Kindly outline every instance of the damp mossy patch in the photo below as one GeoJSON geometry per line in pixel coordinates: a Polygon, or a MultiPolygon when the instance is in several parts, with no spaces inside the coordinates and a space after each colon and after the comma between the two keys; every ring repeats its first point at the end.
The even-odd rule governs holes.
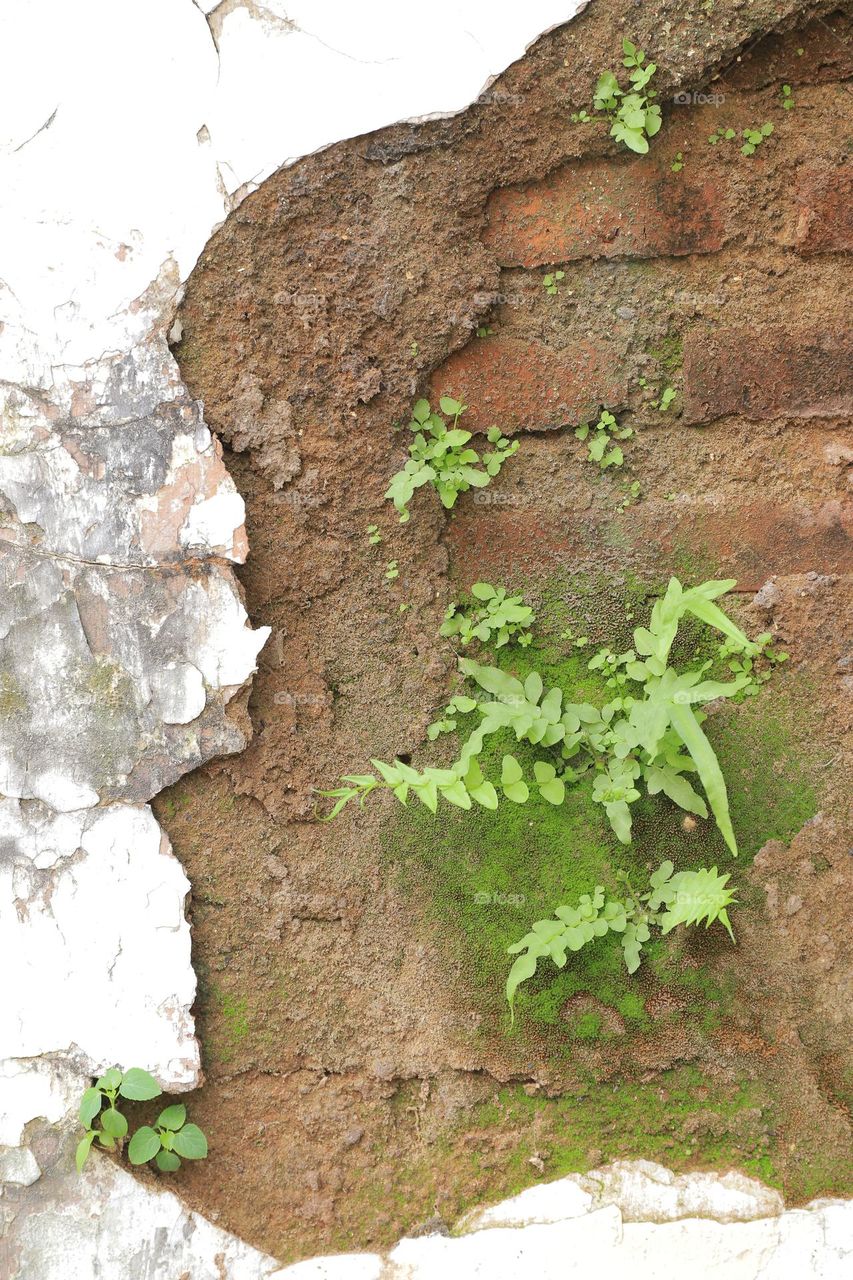
{"type": "MultiPolygon", "coordinates": [[[[526,1048],[554,1061],[565,1061],[570,1040],[608,1040],[613,1034],[611,1018],[587,1017],[580,1028],[568,1002],[586,995],[615,1015],[621,1037],[647,1034],[651,1025],[648,1010],[662,987],[670,994],[671,1012],[657,1015],[656,1023],[687,1018],[702,1037],[711,1036],[733,1005],[735,987],[729,941],[720,928],[685,946],[680,931],[648,945],[639,973],[630,977],[612,937],[602,938],[571,957],[563,971],[546,962],[518,994],[515,1024],[510,1024],[503,991],[510,962],[507,951],[534,923],[600,884],[615,891],[617,872],[627,872],[638,885],[667,857],[679,870],[713,865],[730,872],[737,887],[749,862],[768,839],[789,841],[817,811],[819,764],[796,710],[806,693],[798,676],[779,673],[752,698],[722,706],[705,724],[726,776],[740,857],[733,860],[712,820],[685,821],[683,812],[663,797],[645,797],[634,805],[633,843],[619,844],[584,778],[568,791],[563,805],[554,807],[535,794],[522,806],[503,799],[495,812],[476,807],[467,813],[443,804],[435,817],[415,803],[393,810],[383,838],[386,864],[416,900],[459,983],[463,1000],[482,1013],[483,1035],[517,1038],[522,1057],[526,1048]],[[689,955],[691,949],[715,960],[710,966],[689,955]]],[[[588,671],[588,661],[601,640],[602,617],[607,620],[615,646],[629,643],[631,628],[646,621],[651,592],[642,582],[624,580],[604,592],[594,578],[536,585],[537,620],[532,647],[500,649],[495,660],[521,678],[536,668],[547,686],[560,685],[572,701],[588,700],[600,706],[612,696],[597,673],[588,671]],[[601,605],[598,617],[591,610],[593,600],[601,605]]],[[[487,778],[498,779],[502,754],[512,752],[529,775],[538,750],[508,732],[490,737],[479,760],[487,778]]],[[[713,655],[717,642],[707,628],[687,624],[673,651],[674,665],[685,666],[713,655]]],[[[446,763],[456,755],[459,739],[451,734],[423,751],[433,763],[446,763]]],[[[762,909],[744,884],[742,909],[762,909]]],[[[477,721],[462,719],[462,734],[477,721]]]]}

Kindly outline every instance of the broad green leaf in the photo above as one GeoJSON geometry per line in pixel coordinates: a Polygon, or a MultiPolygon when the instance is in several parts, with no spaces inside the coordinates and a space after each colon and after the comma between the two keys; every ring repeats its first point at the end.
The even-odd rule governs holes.
{"type": "Polygon", "coordinates": [[[155,1157],[155,1163],[162,1172],[173,1172],[178,1170],[181,1166],[181,1159],[171,1151],[160,1150],[155,1157]]]}
{"type": "Polygon", "coordinates": [[[192,1160],[205,1158],[208,1153],[208,1147],[207,1140],[203,1132],[197,1125],[191,1123],[186,1125],[174,1135],[173,1148],[183,1158],[192,1160]]]}
{"type": "Polygon", "coordinates": [[[446,416],[454,417],[462,411],[463,407],[462,402],[450,397],[441,397],[439,402],[441,410],[446,416]]]}
{"type": "Polygon", "coordinates": [[[80,1122],[85,1128],[89,1128],[91,1122],[100,1110],[103,1100],[103,1094],[96,1087],[90,1087],[85,1090],[82,1096],[78,1112],[80,1122]]]}
{"type": "Polygon", "coordinates": [[[122,1080],[122,1072],[117,1068],[109,1068],[96,1082],[95,1089],[114,1090],[118,1088],[122,1080]]]}
{"type": "Polygon", "coordinates": [[[481,601],[487,601],[491,599],[495,596],[495,590],[493,586],[484,582],[475,582],[471,588],[471,594],[481,601]]]}
{"type": "Polygon", "coordinates": [[[430,406],[428,400],[422,399],[415,403],[413,411],[413,418],[417,423],[422,424],[430,417],[430,406]]]}
{"type": "Polygon", "coordinates": [[[536,957],[528,952],[518,956],[511,968],[506,983],[506,996],[512,1010],[514,1004],[515,992],[520,984],[534,975],[537,963],[536,957]]]}
{"type": "Polygon", "coordinates": [[[142,1101],[149,1100],[160,1095],[162,1091],[157,1082],[151,1074],[141,1068],[132,1068],[123,1075],[119,1091],[120,1095],[128,1099],[142,1101]]]}
{"type": "Polygon", "coordinates": [[[186,1107],[182,1104],[172,1104],[161,1112],[155,1123],[158,1127],[173,1130],[180,1129],[185,1122],[186,1118],[186,1107]]]}
{"type": "Polygon", "coordinates": [[[96,1135],[94,1131],[89,1131],[80,1141],[77,1145],[75,1155],[75,1164],[78,1173],[82,1171],[90,1152],[91,1147],[96,1135]]]}
{"type": "Polygon", "coordinates": [[[124,1115],[114,1108],[107,1108],[100,1114],[100,1120],[101,1126],[104,1132],[115,1138],[121,1138],[125,1136],[128,1130],[128,1124],[124,1115]]]}
{"type": "Polygon", "coordinates": [[[161,1148],[161,1139],[154,1129],[148,1126],[143,1126],[134,1133],[130,1140],[127,1150],[128,1159],[132,1165],[139,1165],[146,1163],[154,1157],[161,1148]]]}

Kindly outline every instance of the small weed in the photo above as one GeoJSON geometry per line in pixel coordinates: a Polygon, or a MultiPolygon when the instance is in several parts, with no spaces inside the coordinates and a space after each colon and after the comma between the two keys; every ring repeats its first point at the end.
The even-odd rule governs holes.
{"type": "Polygon", "coordinates": [[[370,545],[379,545],[382,541],[382,535],[378,526],[374,524],[369,524],[367,528],[368,541],[370,545]]]}
{"type": "Polygon", "coordinates": [[[672,173],[678,173],[683,169],[685,164],[683,153],[679,150],[676,154],[674,159],[670,166],[672,173]]]}
{"type": "Polygon", "coordinates": [[[384,576],[387,580],[392,581],[399,577],[398,561],[395,559],[388,562],[384,576]]]}
{"type": "Polygon", "coordinates": [[[728,141],[732,140],[737,136],[735,130],[730,128],[723,128],[722,126],[709,136],[708,141],[711,145],[715,145],[721,141],[728,141]]]}
{"type": "MultiPolygon", "coordinates": [[[[82,1171],[94,1142],[104,1149],[121,1149],[129,1129],[127,1119],[118,1108],[118,1100],[147,1101],[159,1096],[162,1091],[156,1080],[145,1070],[134,1067],[123,1073],[117,1068],[111,1068],[82,1094],[78,1115],[86,1133],[77,1145],[75,1161],[78,1172],[82,1171]]],[[[188,1159],[201,1159],[207,1156],[207,1141],[201,1129],[193,1124],[186,1124],[186,1107],[174,1104],[163,1111],[157,1121],[157,1131],[145,1125],[135,1132],[128,1145],[128,1157],[131,1164],[138,1165],[153,1159],[162,1172],[175,1172],[181,1165],[180,1155],[188,1159]]]]}
{"type": "Polygon", "coordinates": [[[565,272],[561,270],[544,275],[542,282],[547,294],[551,296],[557,295],[559,290],[559,282],[563,280],[565,276],[565,272]]]}
{"type": "Polygon", "coordinates": [[[584,108],[579,111],[571,114],[570,118],[573,123],[592,123],[592,118],[584,108]]]}
{"type": "Polygon", "coordinates": [[[792,94],[792,89],[790,85],[784,84],[781,91],[781,104],[784,110],[789,110],[795,107],[795,101],[792,94]]]}
{"type": "Polygon", "coordinates": [[[626,490],[617,508],[618,512],[622,513],[630,506],[639,501],[642,495],[641,485],[639,481],[635,480],[627,484],[626,490]]]}
{"type": "Polygon", "coordinates": [[[615,73],[607,70],[600,76],[595,87],[593,101],[594,108],[607,114],[612,120],[610,135],[636,153],[645,154],[649,149],[649,139],[658,133],[661,127],[660,107],[652,102],[657,92],[648,87],[657,69],[656,63],[645,63],[645,53],[627,39],[623,39],[623,66],[629,70],[630,91],[626,93],[620,86],[615,73]]]}
{"type": "Polygon", "coordinates": [[[666,386],[662,391],[659,401],[653,402],[653,407],[662,413],[667,412],[677,396],[674,387],[666,386]]]}
{"type": "Polygon", "coordinates": [[[446,637],[457,636],[463,648],[476,639],[486,644],[494,639],[495,647],[500,648],[513,639],[523,647],[528,647],[532,638],[529,628],[536,618],[531,607],[523,605],[523,596],[508,596],[506,588],[493,586],[484,582],[475,582],[471,588],[471,594],[482,606],[463,606],[453,603],[449,606],[439,634],[446,637]]]}
{"type": "Polygon", "coordinates": [[[774,127],[772,123],[768,122],[755,129],[748,128],[743,131],[742,135],[745,140],[741,148],[741,154],[745,156],[749,156],[755,153],[756,149],[773,133],[774,127]]]}
{"type": "Polygon", "coordinates": [[[481,325],[476,330],[476,338],[484,338],[493,334],[494,332],[493,328],[488,325],[481,325]]]}
{"type": "Polygon", "coordinates": [[[603,409],[596,424],[582,423],[575,431],[576,437],[582,441],[588,441],[588,460],[598,463],[601,470],[614,466],[621,466],[624,461],[624,453],[618,444],[613,444],[613,440],[621,440],[631,438],[634,433],[630,427],[620,428],[613,414],[603,409]]]}
{"type": "Polygon", "coordinates": [[[408,505],[417,489],[428,483],[436,490],[444,508],[454,507],[459,493],[474,487],[483,488],[499,473],[505,461],[519,449],[519,441],[510,442],[496,426],[487,431],[487,439],[493,450],[482,455],[468,446],[472,433],[460,428],[457,423],[467,408],[462,402],[449,397],[441,397],[440,413],[432,410],[427,399],[418,400],[414,406],[412,420],[408,425],[415,438],[409,448],[409,459],[404,468],[393,476],[384,497],[393,501],[403,524],[411,518],[408,505]],[[442,415],[452,420],[449,428],[442,415]]]}
{"type": "Polygon", "coordinates": [[[413,340],[410,345],[410,351],[413,358],[416,358],[419,354],[419,346],[418,342],[413,340]]]}

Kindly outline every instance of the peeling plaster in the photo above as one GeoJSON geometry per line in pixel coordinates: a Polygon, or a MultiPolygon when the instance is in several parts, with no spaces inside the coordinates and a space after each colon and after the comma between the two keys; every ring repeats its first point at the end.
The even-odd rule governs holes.
{"type": "Polygon", "coordinates": [[[774,1192],[718,1179],[679,1180],[655,1166],[630,1166],[592,1181],[566,1179],[469,1218],[466,1236],[403,1241],[388,1259],[366,1254],[285,1268],[95,1154],[85,1180],[71,1170],[76,1100],[90,1076],[113,1064],[146,1066],[170,1089],[192,1088],[200,1074],[191,1010],[195,989],[184,904],[189,884],[145,802],[184,772],[246,742],[227,704],[250,679],[268,629],[250,630],[231,566],[247,556],[242,505],[198,405],[185,389],[165,341],[183,285],[212,231],[274,168],[313,150],[400,120],[448,114],[464,107],[539,34],[577,13],[580,0],[537,0],[497,9],[489,0],[437,0],[426,8],[382,0],[358,8],[341,0],[147,0],[47,0],[0,13],[0,244],[14,248],[0,264],[0,960],[7,982],[0,1018],[0,1272],[11,1280],[63,1280],[70,1274],[125,1280],[192,1274],[193,1280],[317,1277],[515,1276],[517,1266],[563,1277],[567,1255],[591,1267],[605,1258],[639,1276],[653,1275],[663,1245],[687,1267],[713,1257],[731,1276],[777,1275],[785,1251],[803,1263],[800,1274],[835,1276],[850,1245],[850,1212],[830,1204],[782,1215],[774,1192]],[[666,1227],[637,1220],[664,1214],[666,1227]]]}

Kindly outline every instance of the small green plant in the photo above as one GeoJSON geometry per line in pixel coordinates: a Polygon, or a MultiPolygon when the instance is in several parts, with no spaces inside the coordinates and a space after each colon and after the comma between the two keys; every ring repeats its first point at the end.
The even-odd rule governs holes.
{"type": "Polygon", "coordinates": [[[662,413],[667,412],[677,396],[674,387],[668,386],[661,391],[660,401],[653,402],[653,407],[662,413]]]}
{"type": "Polygon", "coordinates": [[[634,891],[625,872],[618,876],[625,889],[620,896],[607,894],[603,885],[597,885],[592,894],[582,895],[574,906],[556,907],[555,918],[538,921],[522,939],[508,948],[508,954],[517,956],[507,977],[506,996],[512,1010],[518,986],[535,974],[539,958],[548,957],[560,969],[566,965],[569,952],[576,952],[589,943],[611,932],[619,935],[628,973],[634,973],[639,966],[643,945],[650,940],[652,928],[658,928],[664,936],[679,924],[690,926],[705,922],[706,927],[719,920],[735,941],[726,909],[735,901],[734,891],[728,887],[729,874],[720,875],[716,867],[675,873],[672,861],[666,861],[650,876],[648,892],[638,893],[634,891]]]}
{"type": "Polygon", "coordinates": [[[582,423],[574,432],[579,440],[588,442],[588,460],[598,463],[602,471],[611,466],[621,466],[624,461],[624,453],[618,444],[613,444],[613,440],[621,440],[631,438],[634,433],[630,427],[620,428],[614,415],[603,409],[598,420],[595,424],[582,423]]]}
{"type": "Polygon", "coordinates": [[[649,139],[658,133],[662,125],[660,107],[652,102],[657,92],[648,87],[657,69],[655,62],[645,63],[645,53],[628,40],[623,38],[623,66],[629,69],[630,91],[626,92],[621,88],[614,72],[606,71],[599,77],[594,90],[593,104],[596,110],[606,113],[612,120],[610,135],[635,152],[643,155],[649,151],[649,139]]]}
{"type": "Polygon", "coordinates": [[[756,149],[773,133],[774,127],[772,123],[768,122],[756,129],[748,128],[743,130],[742,136],[745,140],[741,148],[741,153],[745,156],[749,156],[755,153],[756,149]]]}
{"type": "Polygon", "coordinates": [[[708,140],[711,145],[715,145],[721,141],[728,141],[733,140],[736,136],[736,131],[731,128],[725,128],[721,126],[710,135],[708,140]]]}
{"type": "Polygon", "coordinates": [[[476,701],[468,696],[460,694],[453,697],[445,708],[442,716],[427,727],[427,735],[430,741],[434,741],[442,734],[454,731],[458,726],[458,716],[474,710],[476,706],[476,701]]]}
{"type": "MultiPolygon", "coordinates": [[[[79,1119],[86,1132],[76,1148],[75,1162],[78,1172],[82,1171],[95,1141],[104,1149],[121,1148],[129,1129],[127,1119],[118,1108],[118,1100],[147,1101],[159,1096],[162,1091],[156,1080],[145,1070],[136,1067],[124,1072],[111,1067],[89,1088],[84,1091],[79,1106],[79,1119]]],[[[189,1159],[201,1159],[207,1155],[207,1141],[201,1129],[193,1124],[186,1124],[186,1107],[176,1104],[166,1108],[158,1118],[156,1130],[146,1126],[140,1127],[133,1135],[128,1145],[128,1157],[131,1164],[145,1163],[153,1158],[161,1172],[172,1172],[180,1167],[179,1155],[189,1159]]]]}
{"type": "Polygon", "coordinates": [[[110,1068],[89,1088],[84,1091],[79,1106],[78,1117],[87,1132],[76,1148],[76,1165],[78,1172],[82,1170],[95,1139],[104,1149],[112,1149],[126,1137],[128,1130],[127,1119],[117,1106],[120,1099],[145,1101],[160,1095],[160,1086],[149,1073],[139,1068],[133,1068],[124,1073],[117,1068],[110,1068]],[[95,1127],[96,1119],[100,1127],[95,1127]]]}
{"type": "Polygon", "coordinates": [[[413,358],[417,357],[419,353],[419,346],[418,342],[413,340],[410,345],[410,351],[413,358]]]}
{"type": "Polygon", "coordinates": [[[205,1159],[208,1153],[207,1139],[198,1125],[186,1122],[186,1107],[181,1104],[174,1104],[162,1110],[153,1127],[143,1125],[134,1134],[128,1146],[128,1158],[131,1164],[137,1166],[153,1161],[162,1172],[175,1172],[181,1167],[181,1157],[190,1160],[205,1159]]]}
{"type": "Polygon", "coordinates": [[[467,409],[463,402],[444,396],[440,400],[441,414],[432,410],[428,401],[423,399],[416,402],[408,429],[415,435],[409,450],[410,458],[403,469],[394,475],[384,496],[393,502],[403,524],[411,518],[408,505],[417,489],[428,483],[436,490],[444,508],[454,507],[459,493],[472,488],[484,488],[499,473],[505,461],[519,450],[519,441],[510,442],[496,426],[487,432],[487,440],[493,447],[492,451],[481,455],[469,446],[472,433],[458,427],[459,419],[467,409]],[[442,414],[451,420],[451,426],[447,425],[442,414]]]}
{"type": "Polygon", "coordinates": [[[495,329],[488,325],[482,325],[477,327],[476,332],[476,338],[484,338],[493,334],[495,329]]]}
{"type": "MultiPolygon", "coordinates": [[[[735,652],[754,659],[761,651],[714,602],[735,585],[734,580],[710,581],[688,589],[673,577],[663,597],[654,604],[648,627],[634,628],[634,647],[620,654],[603,647],[589,660],[589,670],[599,671],[612,698],[603,706],[569,702],[559,686],[546,690],[541,676],[532,670],[523,682],[503,670],[460,658],[458,668],[488,696],[454,706],[454,715],[477,710],[481,718],[449,768],[417,770],[405,762],[371,761],[378,774],[346,775],[340,781],[347,785],[318,793],[336,801],[327,819],[331,820],[354,798],[361,804],[377,789],[389,789],[403,805],[411,794],[434,813],[440,796],[463,810],[475,803],[493,810],[498,804],[498,788],[483,776],[478,760],[487,736],[508,729],[543,753],[534,765],[532,781],[545,801],[560,805],[567,788],[591,773],[593,802],[600,804],[617,839],[626,845],[631,839],[631,805],[641,797],[640,782],[650,796],[662,793],[688,813],[707,818],[710,809],[730,853],[738,855],[725,782],[715,751],[702,729],[704,704],[736,695],[752,681],[751,672],[741,671],[727,682],[705,677],[711,662],[680,672],[668,664],[681,619],[689,615],[720,632],[735,652]],[[698,793],[688,777],[696,773],[705,795],[698,793]]],[[[520,764],[512,755],[504,755],[499,783],[503,796],[517,804],[526,801],[530,792],[520,764]]]]}
{"type": "Polygon", "coordinates": [[[562,270],[557,270],[553,272],[545,274],[542,281],[545,292],[549,295],[553,296],[558,294],[560,282],[565,278],[565,272],[562,270]]]}
{"type": "Polygon", "coordinates": [[[399,577],[398,561],[395,559],[388,562],[384,576],[387,580],[392,581],[399,577]]]}
{"type": "Polygon", "coordinates": [[[626,482],[625,491],[617,509],[621,514],[629,507],[640,500],[642,493],[641,484],[637,479],[629,483],[626,482]]]}
{"type": "Polygon", "coordinates": [[[678,173],[683,169],[685,163],[683,153],[679,150],[676,154],[674,159],[670,166],[672,173],[678,173]]]}
{"type": "Polygon", "coordinates": [[[466,606],[451,602],[439,633],[444,637],[459,637],[459,643],[464,647],[476,639],[484,643],[494,642],[498,649],[513,639],[524,648],[531,643],[532,635],[529,629],[535,618],[533,610],[524,604],[522,595],[508,596],[506,588],[493,586],[485,581],[472,584],[471,594],[483,607],[466,606]]]}
{"type": "Polygon", "coordinates": [[[377,545],[382,542],[382,535],[378,526],[374,524],[367,525],[368,541],[370,545],[377,545]]]}
{"type": "Polygon", "coordinates": [[[795,107],[795,101],[793,97],[791,85],[783,84],[781,91],[781,104],[784,110],[789,110],[795,107]]]}
{"type": "Polygon", "coordinates": [[[592,118],[588,113],[586,109],[582,109],[577,112],[572,113],[570,117],[572,123],[592,123],[592,118]]]}

